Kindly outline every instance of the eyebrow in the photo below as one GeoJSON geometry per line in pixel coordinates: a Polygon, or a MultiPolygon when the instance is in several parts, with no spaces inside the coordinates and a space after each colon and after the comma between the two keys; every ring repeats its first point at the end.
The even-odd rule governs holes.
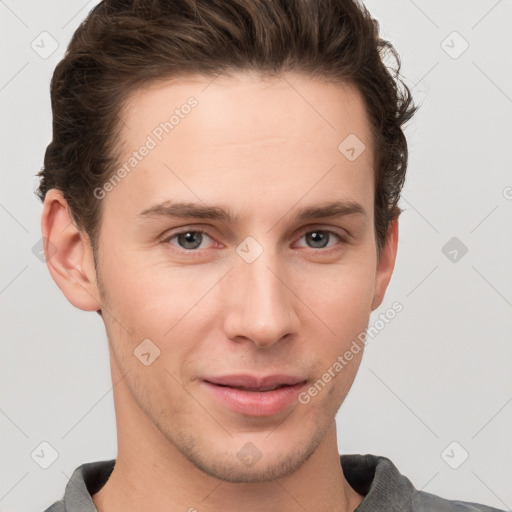
{"type": "MultiPolygon", "coordinates": [[[[239,215],[236,215],[228,209],[221,206],[212,206],[188,202],[167,201],[148,208],[139,213],[136,217],[142,219],[156,217],[183,218],[192,218],[218,220],[230,223],[235,223],[239,221],[239,215]]],[[[296,220],[308,220],[318,218],[334,218],[343,217],[351,215],[359,215],[367,219],[367,212],[361,204],[353,201],[335,201],[301,208],[296,215],[296,220]]]]}

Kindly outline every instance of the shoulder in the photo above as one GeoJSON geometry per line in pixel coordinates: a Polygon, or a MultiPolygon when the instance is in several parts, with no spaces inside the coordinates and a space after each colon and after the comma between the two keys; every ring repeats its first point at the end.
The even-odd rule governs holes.
{"type": "Polygon", "coordinates": [[[111,459],[84,463],[75,469],[65,488],[64,496],[60,500],[55,502],[43,512],[96,512],[92,496],[105,484],[113,470],[116,459],[111,459]]]}
{"type": "Polygon", "coordinates": [[[414,512],[502,512],[502,510],[476,503],[445,499],[435,495],[421,491],[416,491],[411,500],[411,511],[414,512]]]}
{"type": "Polygon", "coordinates": [[[345,478],[351,487],[364,497],[356,512],[386,512],[391,510],[401,512],[503,512],[502,510],[475,503],[446,499],[436,495],[417,490],[409,479],[400,473],[398,469],[388,458],[369,454],[364,455],[352,454],[340,455],[340,460],[345,478]]]}

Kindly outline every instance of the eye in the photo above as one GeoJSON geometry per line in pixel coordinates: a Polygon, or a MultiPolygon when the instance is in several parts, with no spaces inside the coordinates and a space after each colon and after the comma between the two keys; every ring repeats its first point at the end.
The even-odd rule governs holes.
{"type": "Polygon", "coordinates": [[[305,238],[307,243],[312,245],[309,246],[315,249],[323,249],[327,247],[330,240],[332,240],[333,235],[341,242],[345,241],[343,237],[339,234],[333,231],[327,230],[312,230],[303,234],[301,238],[305,238]]]}
{"type": "MultiPolygon", "coordinates": [[[[196,252],[197,250],[207,248],[207,239],[214,241],[205,230],[194,229],[196,230],[185,230],[171,234],[162,240],[163,243],[168,243],[186,251],[191,251],[196,252]]],[[[342,235],[330,230],[323,230],[319,229],[311,230],[303,233],[300,239],[305,239],[309,247],[313,249],[325,249],[329,250],[329,247],[334,246],[334,251],[336,248],[336,243],[328,244],[334,238],[341,242],[347,241],[342,235]]]]}
{"type": "Polygon", "coordinates": [[[171,243],[173,245],[177,245],[171,242],[172,240],[176,239],[178,247],[185,250],[194,250],[202,248],[201,245],[205,238],[210,238],[208,234],[204,231],[200,230],[187,230],[180,232],[176,233],[164,239],[163,242],[167,243],[171,243]]]}

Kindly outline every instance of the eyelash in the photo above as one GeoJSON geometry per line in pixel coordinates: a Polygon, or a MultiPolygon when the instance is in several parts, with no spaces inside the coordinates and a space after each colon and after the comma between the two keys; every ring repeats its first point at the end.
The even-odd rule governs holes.
{"type": "MultiPolygon", "coordinates": [[[[161,242],[162,243],[170,244],[171,240],[182,234],[189,233],[200,233],[208,236],[210,239],[215,240],[214,239],[207,230],[199,228],[195,228],[193,229],[183,229],[180,231],[165,235],[161,242]]],[[[306,235],[313,232],[320,232],[326,234],[333,235],[338,238],[340,244],[344,244],[348,243],[347,237],[333,230],[317,228],[309,228],[306,230],[301,232],[299,239],[303,238],[306,235]]],[[[319,248],[317,249],[309,247],[311,251],[327,254],[340,250],[338,246],[339,244],[334,245],[336,246],[325,248],[319,248]]],[[[201,249],[183,249],[175,246],[178,251],[184,254],[199,253],[201,249]]]]}

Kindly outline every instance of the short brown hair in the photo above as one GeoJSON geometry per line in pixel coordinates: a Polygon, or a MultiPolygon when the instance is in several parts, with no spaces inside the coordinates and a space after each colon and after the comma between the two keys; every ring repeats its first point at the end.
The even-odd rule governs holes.
{"type": "Polygon", "coordinates": [[[408,155],[407,144],[402,127],[416,111],[410,92],[399,76],[400,58],[391,43],[379,38],[379,24],[357,0],[104,0],[93,9],[75,32],[64,56],[55,69],[51,82],[51,101],[53,116],[53,137],[46,150],[37,196],[43,201],[48,190],[54,188],[62,191],[77,227],[88,234],[96,252],[101,216],[101,201],[92,192],[110,178],[118,165],[116,151],[120,126],[120,112],[128,96],[139,87],[168,78],[197,74],[212,76],[247,70],[273,75],[288,71],[295,71],[336,83],[346,82],[354,86],[363,97],[373,134],[375,171],[375,236],[379,257],[385,241],[390,221],[401,213],[398,202],[405,179],[408,155]],[[390,55],[397,65],[391,71],[382,61],[390,55]]]}

